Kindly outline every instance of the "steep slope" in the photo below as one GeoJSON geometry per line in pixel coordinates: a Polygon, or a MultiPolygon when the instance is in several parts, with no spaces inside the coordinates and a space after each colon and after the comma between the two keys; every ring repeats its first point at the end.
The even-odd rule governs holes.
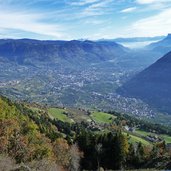
{"type": "MultiPolygon", "coordinates": [[[[35,112],[28,108],[23,104],[13,102],[6,98],[0,96],[0,169],[7,171],[28,170],[41,170],[46,171],[50,170],[67,171],[69,167],[72,167],[70,160],[72,160],[71,152],[72,148],[59,132],[56,126],[52,124],[52,120],[46,114],[46,112],[35,112]],[[8,167],[8,164],[13,166],[8,167]]],[[[79,150],[77,148],[73,148],[76,150],[74,152],[79,150]]],[[[78,158],[80,153],[77,153],[78,158]]],[[[79,159],[78,161],[78,167],[79,165],[79,159]]]]}
{"type": "Polygon", "coordinates": [[[167,52],[171,51],[171,34],[168,34],[168,36],[162,40],[151,44],[146,47],[149,49],[163,53],[169,53],[167,52]]]}
{"type": "Polygon", "coordinates": [[[20,64],[34,64],[42,62],[46,62],[59,63],[62,61],[67,61],[79,63],[96,62],[105,61],[111,59],[117,58],[124,54],[127,49],[120,45],[116,43],[112,42],[103,42],[83,41],[79,41],[75,40],[71,41],[44,41],[25,39],[16,40],[10,39],[6,39],[8,40],[0,40],[0,61],[5,60],[11,61],[20,64]]]}
{"type": "MultiPolygon", "coordinates": [[[[43,171],[54,170],[61,171],[82,170],[97,170],[97,159],[98,155],[97,150],[97,143],[102,144],[101,148],[103,151],[100,156],[101,157],[100,166],[107,169],[115,170],[120,166],[117,166],[123,158],[118,158],[122,152],[127,151],[125,158],[124,168],[129,169],[131,164],[131,169],[149,168],[170,169],[170,157],[167,149],[166,151],[164,142],[160,140],[156,143],[151,143],[145,139],[145,137],[124,129],[121,124],[129,126],[131,128],[137,124],[142,131],[143,135],[149,131],[153,130],[157,133],[171,134],[170,127],[166,127],[142,121],[129,116],[114,112],[110,112],[110,114],[100,112],[92,113],[95,118],[93,118],[94,122],[69,123],[65,123],[57,119],[50,119],[47,114],[47,106],[40,106],[36,104],[29,104],[18,102],[13,102],[6,98],[0,96],[0,168],[6,171],[33,170],[43,171]],[[96,114],[108,116],[108,120],[105,121],[106,124],[102,124],[98,121],[104,121],[104,116],[100,119],[96,114]],[[156,158],[156,151],[152,150],[155,148],[158,151],[162,151],[159,157],[156,158]],[[134,152],[134,147],[133,145],[138,143],[137,153],[134,152]],[[111,125],[110,118],[113,116],[115,124],[111,125]],[[144,153],[145,148],[148,148],[148,152],[144,153]],[[143,160],[134,160],[139,157],[143,160]],[[116,165],[112,165],[113,161],[115,161],[116,165]],[[122,129],[124,133],[120,133],[122,129]],[[60,130],[62,134],[58,134],[60,130]],[[94,120],[98,118],[101,120],[94,120]],[[96,128],[102,128],[100,129],[94,129],[96,128]]],[[[90,114],[90,111],[80,110],[88,117],[87,112],[90,114]]]]}
{"type": "Polygon", "coordinates": [[[13,103],[9,100],[3,97],[0,97],[0,155],[4,154],[8,154],[13,158],[15,159],[17,163],[23,162],[30,161],[34,158],[35,159],[47,158],[50,157],[52,151],[52,147],[50,144],[50,140],[42,134],[39,132],[39,128],[37,124],[27,116],[28,112],[26,111],[22,111],[21,107],[23,107],[18,104],[13,103]]]}
{"type": "Polygon", "coordinates": [[[161,110],[166,112],[171,113],[171,73],[171,52],[167,54],[152,65],[137,75],[118,90],[120,93],[126,96],[139,98],[145,101],[155,107],[161,110]]]}

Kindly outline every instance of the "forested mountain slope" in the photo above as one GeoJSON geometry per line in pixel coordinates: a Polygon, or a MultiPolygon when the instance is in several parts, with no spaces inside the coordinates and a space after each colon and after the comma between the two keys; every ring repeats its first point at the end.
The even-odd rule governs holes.
{"type": "MultiPolygon", "coordinates": [[[[67,123],[54,118],[50,118],[46,107],[40,106],[36,109],[34,105],[22,103],[16,103],[12,102],[6,98],[2,97],[0,99],[0,166],[6,170],[4,171],[19,170],[37,170],[78,171],[79,169],[94,170],[101,167],[113,170],[114,169],[148,168],[169,169],[170,167],[170,154],[166,146],[164,141],[153,143],[144,143],[141,138],[131,134],[131,141],[130,139],[129,132],[126,133],[123,129],[124,123],[130,126],[137,125],[143,126],[147,131],[156,129],[156,126],[151,124],[145,124],[128,116],[123,116],[122,114],[111,112],[106,116],[110,115],[113,116],[114,122],[107,122],[106,124],[98,123],[100,121],[97,120],[98,127],[105,128],[104,130],[99,131],[90,126],[88,121],[79,123],[67,123]]],[[[163,127],[157,131],[162,131],[159,133],[165,133],[170,130],[167,130],[163,127]]]]}

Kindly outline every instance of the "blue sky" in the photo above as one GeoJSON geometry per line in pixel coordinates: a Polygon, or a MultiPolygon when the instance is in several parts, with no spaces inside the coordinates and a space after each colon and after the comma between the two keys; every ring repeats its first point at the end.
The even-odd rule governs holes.
{"type": "Polygon", "coordinates": [[[0,38],[24,38],[47,39],[63,39],[67,40],[74,39],[97,39],[106,38],[110,39],[118,37],[131,37],[154,36],[167,35],[171,30],[171,0],[0,0],[0,38]]]}

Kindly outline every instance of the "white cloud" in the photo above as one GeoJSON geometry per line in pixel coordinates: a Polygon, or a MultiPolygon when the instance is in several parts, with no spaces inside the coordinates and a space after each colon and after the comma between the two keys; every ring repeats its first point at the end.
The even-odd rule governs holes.
{"type": "Polygon", "coordinates": [[[81,15],[86,17],[87,16],[96,16],[105,14],[110,12],[110,9],[111,11],[109,4],[114,0],[104,0],[106,1],[102,1],[95,3],[94,3],[90,5],[86,8],[84,10],[81,15]]]}
{"type": "Polygon", "coordinates": [[[79,1],[69,2],[70,5],[78,6],[82,6],[94,3],[101,1],[99,0],[81,0],[79,1]]]}
{"type": "Polygon", "coordinates": [[[32,14],[24,12],[18,12],[2,10],[1,8],[0,15],[0,29],[5,30],[16,30],[31,33],[47,36],[50,36],[56,38],[61,38],[64,36],[62,31],[63,29],[60,25],[48,23],[41,20],[43,20],[45,16],[44,15],[32,13],[32,14]]]}
{"type": "Polygon", "coordinates": [[[166,3],[171,2],[171,0],[136,0],[137,3],[142,4],[147,4],[160,3],[166,3]]]}
{"type": "Polygon", "coordinates": [[[171,8],[165,10],[154,16],[148,17],[140,20],[134,23],[130,29],[130,34],[132,31],[132,34],[136,33],[136,36],[154,36],[165,35],[171,32],[171,8]]]}
{"type": "Polygon", "coordinates": [[[137,8],[138,7],[129,7],[131,8],[127,8],[120,11],[122,13],[127,13],[135,11],[137,8]]]}

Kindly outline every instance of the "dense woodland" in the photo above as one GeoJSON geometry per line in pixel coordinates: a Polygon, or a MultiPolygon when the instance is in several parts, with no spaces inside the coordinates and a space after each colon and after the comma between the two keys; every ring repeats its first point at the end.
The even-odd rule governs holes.
{"type": "Polygon", "coordinates": [[[171,169],[171,150],[167,149],[164,141],[146,146],[141,143],[130,143],[128,140],[128,135],[122,132],[122,125],[125,121],[129,124],[137,124],[145,130],[155,130],[160,132],[158,133],[166,133],[171,135],[171,131],[169,127],[157,125],[135,119],[127,115],[120,114],[115,112],[109,112],[118,116],[115,123],[111,124],[111,128],[105,133],[94,131],[87,128],[87,123],[66,123],[49,117],[46,111],[42,112],[36,112],[27,107],[25,104],[12,102],[6,98],[2,97],[0,99],[0,168],[5,171],[16,170],[47,170],[68,171],[107,169],[115,170],[118,169],[135,169],[146,168],[167,169],[171,169]]]}

